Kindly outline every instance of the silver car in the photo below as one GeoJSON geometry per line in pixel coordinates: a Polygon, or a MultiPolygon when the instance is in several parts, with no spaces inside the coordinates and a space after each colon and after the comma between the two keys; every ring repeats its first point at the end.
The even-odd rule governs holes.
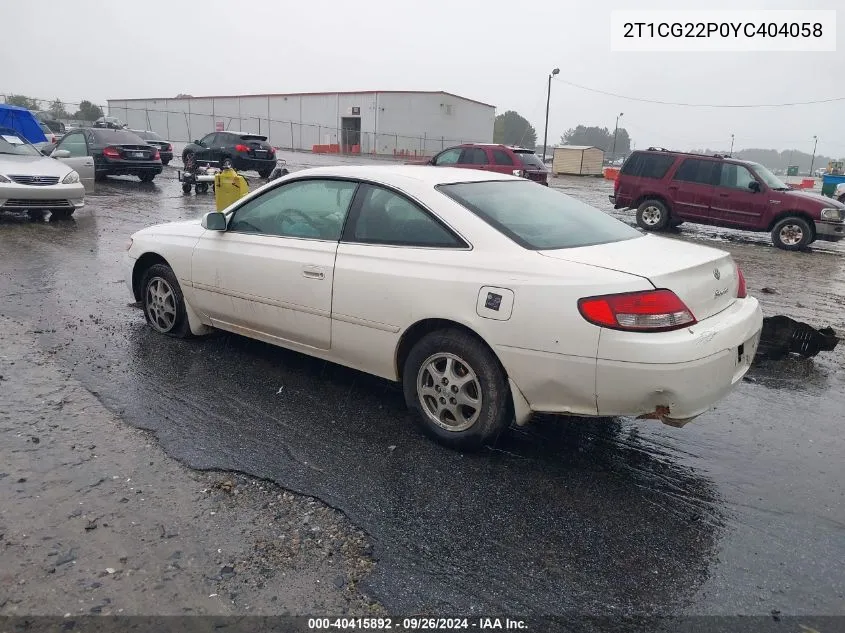
{"type": "MultiPolygon", "coordinates": [[[[12,130],[2,129],[0,133],[0,211],[26,212],[33,218],[43,218],[48,210],[55,219],[69,218],[78,209],[84,206],[85,189],[78,172],[62,162],[42,155],[37,149],[12,130]]],[[[93,161],[90,169],[93,174],[93,161]]]]}

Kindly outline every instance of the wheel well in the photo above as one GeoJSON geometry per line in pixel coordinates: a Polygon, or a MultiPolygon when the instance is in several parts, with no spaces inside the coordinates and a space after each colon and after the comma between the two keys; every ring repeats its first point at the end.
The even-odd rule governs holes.
{"type": "Polygon", "coordinates": [[[405,331],[400,339],[395,355],[396,371],[400,384],[403,378],[402,374],[406,360],[415,344],[426,335],[437,330],[448,329],[456,329],[466,333],[474,338],[492,352],[507,378],[507,373],[494,351],[483,338],[470,328],[460,323],[451,320],[431,318],[433,319],[425,319],[414,324],[405,331]]]}
{"type": "Polygon", "coordinates": [[[632,207],[633,208],[638,209],[641,204],[647,200],[655,200],[659,201],[664,204],[671,215],[672,211],[671,206],[668,201],[664,196],[657,194],[645,194],[636,199],[632,207]]]}
{"type": "Polygon", "coordinates": [[[776,215],[768,225],[768,231],[772,231],[775,225],[781,220],[788,217],[798,217],[805,220],[809,224],[810,228],[814,233],[815,229],[815,222],[807,213],[800,211],[793,211],[783,211],[776,215]]]}
{"type": "Polygon", "coordinates": [[[169,265],[165,259],[156,253],[148,252],[140,256],[133,267],[132,278],[132,286],[134,298],[139,302],[141,299],[141,290],[140,286],[143,275],[150,267],[156,264],[160,264],[169,265]]]}

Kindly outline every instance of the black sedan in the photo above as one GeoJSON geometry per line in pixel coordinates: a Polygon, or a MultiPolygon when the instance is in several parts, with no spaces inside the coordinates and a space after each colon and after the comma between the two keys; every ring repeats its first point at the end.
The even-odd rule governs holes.
{"type": "Polygon", "coordinates": [[[145,130],[131,130],[148,144],[157,148],[159,151],[162,164],[166,166],[173,159],[173,147],[171,143],[165,140],[153,131],[145,130]]]}
{"type": "Polygon", "coordinates": [[[143,182],[151,182],[163,169],[159,149],[148,144],[136,134],[127,129],[91,128],[77,128],[67,133],[56,146],[49,145],[40,150],[47,155],[51,155],[54,150],[68,152],[62,154],[62,158],[69,159],[90,156],[94,159],[95,179],[101,181],[110,175],[135,175],[143,182]]]}
{"type": "Polygon", "coordinates": [[[223,168],[232,167],[238,170],[256,170],[262,178],[268,178],[276,165],[275,149],[267,142],[267,136],[231,131],[223,131],[209,134],[201,139],[187,145],[182,154],[183,162],[187,164],[192,161],[202,164],[207,163],[217,165],[223,168]]]}

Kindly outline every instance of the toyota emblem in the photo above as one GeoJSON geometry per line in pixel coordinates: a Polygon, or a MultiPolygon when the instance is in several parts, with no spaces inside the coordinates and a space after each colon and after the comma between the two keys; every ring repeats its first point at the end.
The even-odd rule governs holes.
{"type": "Polygon", "coordinates": [[[715,279],[719,280],[721,275],[720,276],[720,272],[718,268],[717,268],[713,270],[713,274],[715,279]]]}

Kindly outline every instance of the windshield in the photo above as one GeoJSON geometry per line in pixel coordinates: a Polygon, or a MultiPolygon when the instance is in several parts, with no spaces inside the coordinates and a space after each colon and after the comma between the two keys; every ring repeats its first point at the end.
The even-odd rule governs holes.
{"type": "Polygon", "coordinates": [[[779,190],[785,190],[790,188],[784,183],[767,168],[758,163],[748,162],[747,164],[752,167],[758,176],[763,180],[766,185],[772,189],[779,190]]]}
{"type": "Polygon", "coordinates": [[[19,155],[35,155],[39,156],[41,155],[36,148],[31,145],[19,136],[6,133],[0,133],[0,154],[19,155]]]}
{"type": "Polygon", "coordinates": [[[467,208],[524,248],[535,250],[573,248],[626,240],[643,236],[640,232],[597,209],[548,187],[527,181],[484,181],[478,182],[438,185],[438,190],[467,208]]]}
{"type": "Polygon", "coordinates": [[[521,159],[525,167],[540,168],[545,169],[545,166],[540,158],[534,152],[515,151],[515,153],[519,159],[521,159]]]}

